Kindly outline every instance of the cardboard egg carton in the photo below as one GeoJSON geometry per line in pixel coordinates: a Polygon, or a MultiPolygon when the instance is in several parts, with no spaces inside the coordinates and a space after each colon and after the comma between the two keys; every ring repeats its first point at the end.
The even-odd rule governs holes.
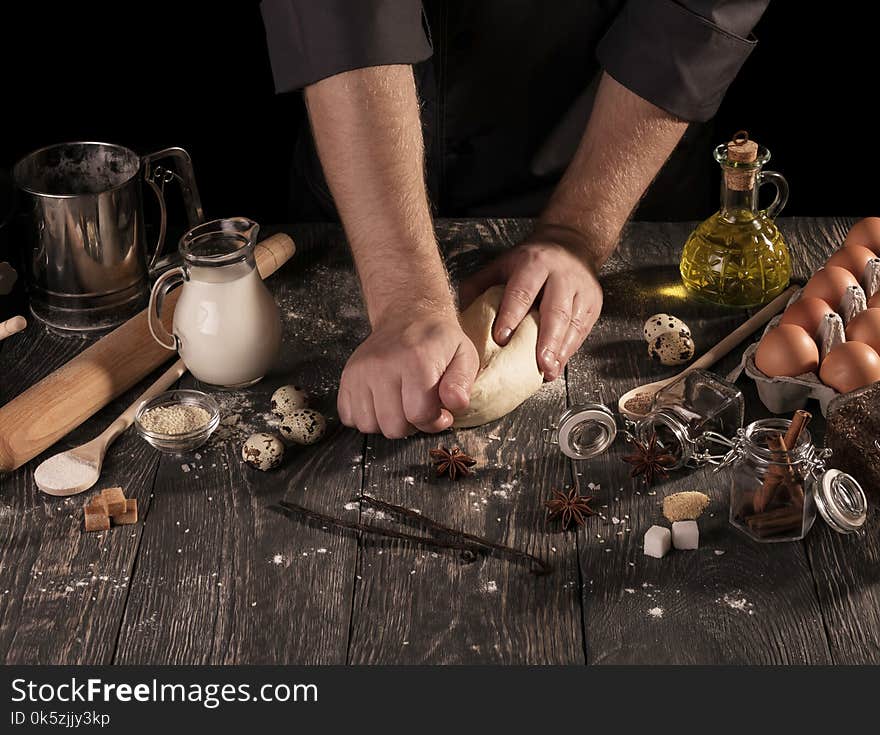
{"type": "MultiPolygon", "coordinates": [[[[759,343],[753,343],[744,352],[739,366],[732,371],[728,379],[734,382],[743,372],[756,383],[759,398],[768,410],[775,414],[789,414],[805,407],[812,398],[818,401],[822,415],[825,416],[829,403],[841,393],[822,383],[816,373],[807,373],[794,377],[769,377],[756,367],[754,356],[759,343]]],[[[837,314],[827,316],[818,336],[819,353],[822,358],[837,344],[845,340],[845,325],[857,314],[866,308],[866,299],[880,290],[880,258],[869,262],[863,281],[865,288],[851,287],[847,289],[837,314]]],[[[764,333],[777,327],[783,315],[777,315],[766,326],[764,333]]],[[[794,303],[801,297],[802,289],[793,294],[786,307],[794,303]]]]}

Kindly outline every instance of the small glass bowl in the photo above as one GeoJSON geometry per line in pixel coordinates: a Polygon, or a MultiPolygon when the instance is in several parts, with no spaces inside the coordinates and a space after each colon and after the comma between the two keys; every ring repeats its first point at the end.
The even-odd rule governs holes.
{"type": "Polygon", "coordinates": [[[177,454],[192,451],[205,443],[218,426],[220,421],[220,411],[218,403],[210,396],[198,390],[181,389],[164,392],[153,398],[145,401],[137,408],[133,424],[138,434],[151,445],[163,452],[177,454]],[[157,407],[168,407],[180,404],[197,406],[208,412],[209,420],[205,425],[191,432],[180,434],[168,434],[151,431],[142,426],[141,419],[146,412],[157,407]]]}

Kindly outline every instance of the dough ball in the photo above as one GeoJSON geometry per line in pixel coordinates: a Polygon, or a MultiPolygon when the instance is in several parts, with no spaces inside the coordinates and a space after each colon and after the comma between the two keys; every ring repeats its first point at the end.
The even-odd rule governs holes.
{"type": "Polygon", "coordinates": [[[673,366],[687,363],[694,356],[694,344],[689,333],[672,331],[659,333],[648,345],[648,353],[651,358],[658,361],[667,366],[673,366]]]}
{"type": "Polygon", "coordinates": [[[643,335],[645,340],[650,343],[658,336],[663,333],[670,331],[683,332],[687,337],[691,337],[691,332],[688,326],[680,319],[674,316],[663,313],[658,313],[650,317],[645,323],[643,329],[643,335]]]}
{"type": "Polygon", "coordinates": [[[320,412],[306,408],[293,411],[282,419],[279,430],[286,441],[302,445],[310,445],[316,443],[325,435],[327,427],[327,420],[320,412]]]}
{"type": "Polygon", "coordinates": [[[504,291],[504,286],[496,286],[489,289],[472,303],[461,316],[462,329],[475,345],[480,362],[480,370],[474,383],[469,407],[455,414],[454,427],[474,427],[493,421],[509,413],[541,388],[543,384],[543,375],[537,364],[536,351],[539,321],[537,311],[532,309],[517,328],[506,346],[500,347],[492,338],[492,330],[504,291]]]}
{"type": "Polygon", "coordinates": [[[285,385],[278,388],[273,394],[271,398],[271,409],[273,413],[282,418],[297,410],[308,407],[308,395],[302,388],[292,385],[285,385]]]}
{"type": "Polygon", "coordinates": [[[268,433],[255,433],[247,438],[242,448],[242,457],[245,462],[259,470],[266,471],[277,467],[281,464],[284,453],[284,444],[276,435],[268,433]]]}

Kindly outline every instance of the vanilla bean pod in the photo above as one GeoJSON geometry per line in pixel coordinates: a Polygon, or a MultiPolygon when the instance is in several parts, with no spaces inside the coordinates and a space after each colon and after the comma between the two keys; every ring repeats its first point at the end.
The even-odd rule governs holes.
{"type": "Polygon", "coordinates": [[[538,574],[546,574],[552,571],[552,566],[535,556],[515,548],[493,542],[483,537],[478,536],[456,529],[451,528],[410,509],[383,501],[363,493],[359,499],[378,510],[404,517],[415,522],[429,532],[441,534],[466,541],[483,548],[494,550],[500,553],[528,561],[536,566],[538,574]]]}
{"type": "Polygon", "coordinates": [[[376,507],[380,507],[390,513],[404,516],[460,540],[443,540],[406,533],[331,516],[285,500],[280,501],[279,506],[274,506],[275,510],[287,515],[294,513],[308,520],[339,528],[366,533],[385,538],[410,542],[437,549],[464,551],[471,552],[486,550],[494,550],[518,559],[527,561],[534,566],[533,573],[543,575],[553,572],[553,567],[537,557],[520,550],[502,545],[443,526],[408,509],[382,502],[368,496],[363,496],[364,501],[376,507]]]}

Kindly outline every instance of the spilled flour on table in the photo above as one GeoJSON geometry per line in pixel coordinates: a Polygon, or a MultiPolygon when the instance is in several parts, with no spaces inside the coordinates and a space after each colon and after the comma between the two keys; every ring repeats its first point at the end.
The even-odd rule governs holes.
{"type": "Polygon", "coordinates": [[[750,602],[743,596],[741,590],[736,590],[731,593],[727,593],[720,598],[716,600],[716,603],[726,606],[735,611],[748,613],[750,615],[754,615],[754,604],[750,602]]]}
{"type": "Polygon", "coordinates": [[[647,611],[648,615],[656,619],[662,618],[664,614],[663,608],[659,607],[654,607],[647,611]]]}
{"type": "Polygon", "coordinates": [[[259,408],[268,408],[266,399],[257,398],[260,405],[256,405],[255,397],[246,393],[238,391],[220,391],[212,394],[219,406],[221,419],[218,427],[209,441],[210,444],[232,440],[241,440],[256,432],[274,432],[280,424],[280,419],[269,410],[260,411],[259,408]]]}
{"type": "Polygon", "coordinates": [[[390,517],[385,513],[383,511],[377,510],[366,504],[365,503],[362,507],[359,501],[351,501],[343,506],[344,510],[349,511],[356,511],[360,510],[362,518],[366,519],[381,520],[394,520],[394,518],[390,517]]]}

